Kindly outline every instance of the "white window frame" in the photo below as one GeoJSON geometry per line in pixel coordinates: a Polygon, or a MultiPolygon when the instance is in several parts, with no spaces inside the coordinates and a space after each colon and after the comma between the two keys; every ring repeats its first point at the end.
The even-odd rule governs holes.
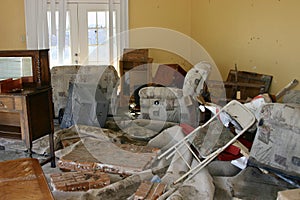
{"type": "MultiPolygon", "coordinates": [[[[107,59],[109,60],[108,63],[99,63],[102,64],[117,64],[113,62],[115,57],[119,57],[120,49],[120,38],[118,37],[120,32],[120,25],[119,21],[120,17],[120,10],[119,5],[115,5],[113,9],[109,11],[111,14],[114,10],[116,13],[116,24],[114,25],[116,28],[116,37],[114,37],[113,32],[114,31],[112,26],[108,27],[108,37],[109,53],[108,51],[109,56],[107,59]],[[116,42],[118,46],[116,46],[112,43],[116,42]],[[115,56],[114,52],[119,52],[115,56]]],[[[83,5],[78,7],[78,12],[80,16],[78,19],[79,19],[78,23],[80,27],[86,27],[88,26],[87,21],[88,21],[87,16],[84,16],[85,12],[102,11],[108,11],[107,9],[107,5],[101,4],[85,4],[83,5]]],[[[80,59],[80,63],[87,64],[98,64],[84,58],[88,58],[89,49],[88,40],[88,33],[85,29],[84,31],[79,30],[79,39],[81,40],[80,51],[80,55],[82,56],[80,59]]],[[[111,23],[113,20],[109,13],[109,22],[111,23]]]]}

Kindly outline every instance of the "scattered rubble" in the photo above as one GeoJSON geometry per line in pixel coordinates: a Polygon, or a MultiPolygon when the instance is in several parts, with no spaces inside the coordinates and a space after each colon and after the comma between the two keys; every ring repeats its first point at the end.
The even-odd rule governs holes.
{"type": "MultiPolygon", "coordinates": [[[[179,200],[188,199],[192,200],[201,199],[232,199],[233,197],[242,198],[254,198],[258,196],[265,198],[271,197],[275,198],[278,191],[295,188],[295,186],[279,178],[275,175],[262,173],[257,167],[249,166],[242,170],[235,167],[228,161],[219,161],[216,159],[211,159],[201,170],[191,171],[187,179],[175,182],[195,167],[199,165],[199,160],[194,158],[195,155],[207,157],[212,152],[227,144],[227,140],[232,140],[235,136],[235,129],[221,128],[222,124],[218,121],[212,121],[212,124],[206,129],[199,131],[192,143],[190,143],[192,150],[185,146],[179,148],[170,159],[156,159],[158,155],[168,150],[177,143],[182,141],[187,135],[191,134],[193,128],[189,127],[176,125],[166,128],[151,139],[144,145],[141,146],[128,142],[133,141],[129,139],[125,142],[119,138],[125,136],[123,131],[114,131],[102,128],[79,125],[70,128],[69,133],[64,130],[64,136],[59,137],[64,145],[64,149],[57,151],[59,157],[58,166],[64,170],[72,170],[66,173],[113,173],[119,174],[124,178],[99,189],[90,189],[80,195],[79,199],[126,199],[130,200],[141,199],[160,199],[179,200]],[[257,188],[264,188],[267,194],[257,194],[257,188]],[[160,179],[156,183],[150,180],[159,174],[160,179]],[[221,130],[216,137],[212,136],[221,130]],[[207,153],[203,153],[204,149],[209,150],[207,153]]],[[[86,190],[88,184],[77,181],[77,185],[64,185],[64,190],[86,190]]],[[[263,108],[256,112],[265,113],[263,108]]],[[[140,121],[142,124],[147,125],[146,121],[140,121]]],[[[131,122],[125,123],[128,128],[131,122]]],[[[58,175],[51,175],[55,179],[58,175]]],[[[60,188],[53,183],[55,188],[60,188]]],[[[273,104],[267,103],[268,106],[273,104]]],[[[255,118],[259,118],[257,114],[255,118]]]]}
{"type": "Polygon", "coordinates": [[[123,150],[116,145],[109,141],[104,141],[93,139],[86,138],[72,146],[72,149],[61,157],[57,164],[59,168],[66,170],[99,170],[104,172],[115,173],[127,176],[144,170],[149,168],[154,158],[156,157],[157,153],[153,152],[141,153],[134,153],[129,151],[123,150]]]}
{"type": "Polygon", "coordinates": [[[78,171],[74,172],[70,172],[53,174],[50,175],[52,184],[54,189],[56,190],[65,191],[86,191],[90,189],[96,189],[104,187],[110,184],[110,177],[105,173],[97,171],[89,171],[85,172],[78,171]]]}
{"type": "Polygon", "coordinates": [[[133,200],[145,200],[143,199],[151,200],[155,200],[163,194],[165,188],[165,184],[161,183],[154,183],[150,181],[145,181],[141,183],[141,184],[135,193],[134,196],[133,200]]]}
{"type": "MultiPolygon", "coordinates": [[[[235,198],[248,199],[275,199],[278,194],[278,199],[284,199],[285,192],[278,191],[299,187],[299,135],[299,107],[289,104],[271,104],[276,98],[268,93],[272,80],[272,76],[241,71],[231,70],[225,83],[217,83],[208,81],[207,86],[217,85],[226,86],[224,96],[229,99],[219,98],[220,102],[238,98],[243,104],[242,109],[238,107],[222,107],[215,104],[199,100],[208,76],[211,69],[209,63],[202,62],[191,70],[187,75],[182,89],[167,87],[145,87],[139,90],[141,112],[138,117],[124,114],[101,118],[101,128],[76,124],[68,129],[61,130],[57,135],[57,147],[63,147],[55,153],[59,159],[58,165],[61,170],[72,171],[51,175],[51,180],[55,189],[66,191],[86,191],[77,196],[81,200],[107,199],[114,200],[124,199],[131,200],[151,199],[166,200],[231,199],[235,198]],[[205,112],[209,110],[214,115],[206,128],[201,122],[199,112],[205,112]],[[231,161],[242,156],[245,161],[243,170],[235,167],[231,161]],[[116,182],[110,180],[111,174],[116,174],[120,176],[116,182]],[[199,111],[197,103],[201,104],[199,111]]],[[[283,101],[291,103],[299,103],[299,94],[289,90],[286,86],[277,96],[277,100],[285,93],[291,97],[283,97],[283,101]]],[[[110,69],[107,76],[111,77],[115,75],[110,69]]],[[[115,92],[110,87],[106,94],[115,92]]],[[[81,83],[89,82],[84,79],[79,79],[81,83]]],[[[113,113],[111,109],[102,113],[113,113]]]]}
{"type": "Polygon", "coordinates": [[[124,179],[117,182],[111,184],[103,188],[94,190],[90,190],[85,193],[85,194],[81,195],[80,199],[83,200],[105,199],[114,200],[126,199],[136,192],[141,183],[146,180],[151,180],[151,179],[154,175],[151,170],[145,170],[145,171],[137,173],[124,179]]]}

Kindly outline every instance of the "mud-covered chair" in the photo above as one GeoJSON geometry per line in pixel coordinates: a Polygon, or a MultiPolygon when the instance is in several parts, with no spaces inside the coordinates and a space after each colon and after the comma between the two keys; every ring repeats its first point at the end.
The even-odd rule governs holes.
{"type": "Polygon", "coordinates": [[[184,79],[183,88],[181,89],[173,87],[157,87],[153,86],[141,88],[139,92],[141,113],[140,117],[144,119],[160,120],[165,121],[180,123],[186,123],[196,128],[199,124],[199,118],[200,118],[198,106],[197,97],[201,93],[204,86],[204,83],[208,76],[211,70],[211,64],[205,61],[201,61],[188,71],[184,79]]]}

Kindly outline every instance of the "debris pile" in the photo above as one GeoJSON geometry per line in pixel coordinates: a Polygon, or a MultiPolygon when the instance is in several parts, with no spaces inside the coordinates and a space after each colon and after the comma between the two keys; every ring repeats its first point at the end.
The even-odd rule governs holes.
{"type": "Polygon", "coordinates": [[[223,107],[208,101],[193,93],[201,94],[208,74],[207,63],[203,63],[195,70],[198,74],[187,74],[192,81],[185,80],[183,89],[174,89],[155,87],[146,87],[140,90],[140,97],[141,114],[139,119],[121,116],[106,119],[105,128],[75,124],[71,128],[60,130],[58,133],[62,149],[56,151],[56,155],[59,159],[58,166],[62,171],[71,171],[50,175],[55,190],[70,191],[84,191],[77,199],[125,199],[129,200],[152,199],[168,199],[172,200],[187,199],[191,200],[206,199],[225,199],[240,198],[254,199],[258,197],[262,199],[275,199],[279,193],[282,197],[285,192],[277,193],[284,190],[299,188],[300,154],[300,138],[299,133],[300,105],[284,103],[273,103],[274,99],[281,97],[286,93],[293,96],[293,103],[299,100],[299,93],[289,93],[289,85],[275,97],[267,93],[259,94],[249,99],[245,93],[247,88],[254,88],[259,91],[268,92],[273,77],[244,72],[230,71],[231,78],[227,80],[227,85],[230,90],[230,100],[238,94],[244,99],[232,100],[223,107]],[[200,111],[210,113],[211,117],[203,123],[199,118],[200,111]],[[242,78],[249,79],[249,87],[245,82],[241,83],[242,78]],[[199,80],[199,72],[205,74],[199,80]],[[113,176],[118,176],[117,180],[112,180],[113,176]],[[196,107],[196,112],[190,112],[196,107]],[[265,194],[260,194],[263,189],[265,194]]]}
{"type": "Polygon", "coordinates": [[[51,181],[53,185],[53,186],[56,190],[65,191],[86,191],[90,189],[96,189],[104,187],[110,184],[110,177],[105,173],[97,171],[89,171],[85,172],[77,171],[75,172],[69,172],[65,173],[51,174],[51,181]]]}

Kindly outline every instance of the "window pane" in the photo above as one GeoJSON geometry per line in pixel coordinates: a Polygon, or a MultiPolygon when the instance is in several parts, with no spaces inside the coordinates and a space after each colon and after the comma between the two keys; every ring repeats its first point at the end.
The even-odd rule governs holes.
{"type": "MultiPolygon", "coordinates": [[[[109,46],[109,40],[108,42],[109,36],[108,32],[109,26],[109,12],[107,11],[98,11],[96,14],[95,19],[91,19],[93,18],[91,17],[95,15],[89,15],[88,22],[89,25],[93,24],[95,20],[97,25],[97,30],[93,29],[89,29],[88,31],[89,45],[89,62],[91,63],[97,64],[95,63],[102,64],[108,64],[110,63],[109,46]],[[94,47],[90,46],[91,45],[95,45],[94,47]]],[[[115,24],[116,16],[116,12],[114,12],[113,17],[114,24],[115,24]]],[[[117,52],[117,49],[115,43],[114,45],[114,51],[113,53],[117,52]]],[[[114,27],[113,34],[116,35],[116,30],[114,27]]],[[[93,12],[88,12],[91,13],[95,13],[93,12]]]]}
{"type": "Polygon", "coordinates": [[[97,29],[89,29],[88,32],[88,44],[91,45],[96,45],[97,43],[97,29]]]}
{"type": "Polygon", "coordinates": [[[102,28],[107,27],[106,21],[106,17],[105,13],[107,12],[103,11],[100,11],[102,12],[97,12],[97,24],[99,28],[102,28]]]}
{"type": "Polygon", "coordinates": [[[96,28],[97,22],[96,23],[97,17],[96,19],[97,13],[98,12],[88,12],[88,28],[96,28]]]}
{"type": "Polygon", "coordinates": [[[108,36],[107,31],[107,29],[98,29],[98,44],[100,45],[104,44],[107,40],[108,39],[107,34],[108,36]]]}

